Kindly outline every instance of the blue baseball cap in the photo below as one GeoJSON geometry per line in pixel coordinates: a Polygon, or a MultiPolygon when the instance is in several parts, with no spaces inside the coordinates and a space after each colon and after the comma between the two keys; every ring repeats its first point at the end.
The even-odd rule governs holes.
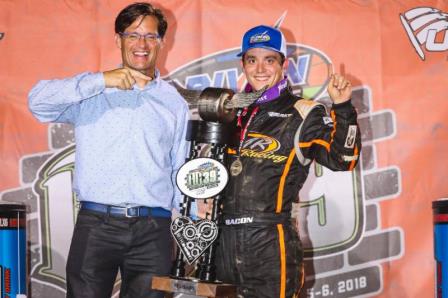
{"type": "Polygon", "coordinates": [[[245,54],[249,49],[256,48],[262,48],[274,51],[279,53],[286,57],[286,42],[284,36],[281,31],[273,27],[262,25],[253,28],[249,30],[244,34],[242,42],[241,52],[236,56],[241,56],[245,54]]]}

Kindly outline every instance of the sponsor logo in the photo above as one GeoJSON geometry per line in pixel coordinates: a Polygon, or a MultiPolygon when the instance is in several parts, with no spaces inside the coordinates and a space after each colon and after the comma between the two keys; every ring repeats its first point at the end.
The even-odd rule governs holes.
{"type": "Polygon", "coordinates": [[[355,125],[350,125],[348,129],[348,132],[346,138],[344,147],[347,148],[351,149],[354,148],[355,143],[355,139],[357,131],[357,126],[355,125]]]}
{"type": "Polygon", "coordinates": [[[285,161],[287,158],[287,156],[280,155],[273,153],[279,150],[281,146],[278,140],[272,137],[257,133],[248,133],[248,139],[244,143],[243,147],[241,150],[241,157],[258,158],[271,160],[275,163],[279,163],[285,161]]]}
{"type": "Polygon", "coordinates": [[[219,169],[211,163],[207,162],[208,163],[201,164],[198,168],[188,172],[187,177],[184,179],[187,181],[186,186],[189,190],[192,190],[200,188],[207,188],[207,189],[216,187],[219,183],[219,169]]]}
{"type": "Polygon", "coordinates": [[[265,153],[270,152],[274,152],[280,149],[280,145],[279,141],[272,137],[265,135],[257,133],[248,133],[248,138],[245,142],[243,146],[244,149],[249,149],[258,152],[265,153]]]}
{"type": "Polygon", "coordinates": [[[189,161],[182,166],[178,171],[176,179],[177,185],[182,193],[192,198],[201,199],[213,197],[223,190],[228,181],[228,174],[225,166],[218,161],[210,158],[197,158],[189,161]]]}
{"type": "Polygon", "coordinates": [[[251,44],[253,43],[266,42],[270,40],[270,37],[267,33],[267,31],[262,33],[254,35],[250,38],[250,42],[251,44]]]}
{"type": "Polygon", "coordinates": [[[26,225],[26,219],[24,218],[0,218],[0,228],[24,228],[26,225]]]}
{"type": "Polygon", "coordinates": [[[279,93],[287,87],[287,82],[285,79],[285,81],[277,86],[279,93]]]}
{"type": "Polygon", "coordinates": [[[264,159],[271,160],[275,163],[279,163],[285,161],[287,158],[287,156],[280,155],[276,155],[270,152],[258,152],[253,150],[247,149],[242,149],[241,152],[241,156],[244,157],[255,158],[259,158],[264,159]]]}
{"type": "Polygon", "coordinates": [[[241,217],[243,218],[226,219],[225,222],[226,225],[235,225],[251,223],[253,222],[253,217],[241,217]]]}
{"type": "Polygon", "coordinates": [[[326,116],[322,118],[325,125],[328,125],[333,123],[333,121],[331,117],[326,116]]]}
{"type": "Polygon", "coordinates": [[[343,155],[342,157],[344,161],[349,162],[356,160],[358,160],[358,157],[360,156],[356,155],[351,156],[343,155]]]}
{"type": "Polygon", "coordinates": [[[403,14],[400,14],[400,19],[411,43],[419,56],[423,60],[425,60],[425,55],[424,51],[425,47],[428,52],[440,52],[448,50],[448,14],[438,9],[430,7],[418,7],[407,11],[403,14]]]}
{"type": "Polygon", "coordinates": [[[284,114],[270,111],[269,113],[268,111],[268,116],[271,117],[283,118],[287,118],[292,116],[292,114],[284,114]]]}
{"type": "Polygon", "coordinates": [[[8,227],[8,218],[0,218],[0,227],[8,227]]]}

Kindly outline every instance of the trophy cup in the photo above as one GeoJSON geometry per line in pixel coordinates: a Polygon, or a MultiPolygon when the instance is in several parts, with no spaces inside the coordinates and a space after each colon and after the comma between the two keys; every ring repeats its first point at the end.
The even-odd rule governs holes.
{"type": "Polygon", "coordinates": [[[191,142],[189,157],[186,162],[179,170],[177,176],[177,185],[185,197],[180,210],[181,215],[172,221],[171,231],[177,245],[176,257],[170,277],[153,277],[152,288],[166,292],[179,293],[202,297],[236,297],[236,286],[216,281],[216,273],[214,261],[219,230],[218,225],[221,201],[224,199],[222,193],[229,179],[228,171],[223,164],[225,159],[225,151],[233,133],[233,125],[229,124],[235,119],[235,108],[247,106],[257,99],[264,90],[254,93],[234,93],[231,89],[215,88],[207,88],[202,91],[186,90],[175,84],[175,86],[191,106],[197,106],[199,114],[202,120],[192,120],[188,122],[187,140],[191,142]],[[191,204],[196,200],[212,200],[212,212],[204,219],[193,221],[190,217],[191,204]],[[193,276],[185,274],[187,265],[195,268],[193,276]]]}

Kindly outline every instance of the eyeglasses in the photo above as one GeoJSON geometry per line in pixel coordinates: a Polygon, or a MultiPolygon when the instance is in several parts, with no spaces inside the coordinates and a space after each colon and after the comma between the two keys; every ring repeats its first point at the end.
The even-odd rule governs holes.
{"type": "Polygon", "coordinates": [[[124,38],[131,42],[135,42],[140,40],[142,38],[147,42],[154,43],[160,40],[161,37],[157,34],[154,33],[140,34],[136,32],[126,33],[127,32],[123,32],[119,33],[119,35],[124,38]]]}

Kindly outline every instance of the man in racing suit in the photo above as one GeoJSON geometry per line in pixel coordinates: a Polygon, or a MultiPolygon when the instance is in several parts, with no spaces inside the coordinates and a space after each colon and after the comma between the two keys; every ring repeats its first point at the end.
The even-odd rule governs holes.
{"type": "Polygon", "coordinates": [[[235,146],[229,148],[227,164],[231,175],[223,200],[220,238],[216,257],[217,275],[219,280],[237,285],[239,297],[293,297],[298,294],[303,283],[302,257],[303,252],[297,230],[291,219],[292,203],[297,200],[299,191],[307,178],[310,164],[313,160],[330,169],[338,171],[352,170],[356,166],[361,146],[356,112],[350,101],[351,91],[350,83],[343,77],[335,74],[331,77],[328,92],[333,101],[330,118],[323,105],[294,96],[289,89],[284,73],[287,65],[285,40],[281,32],[274,28],[266,26],[257,26],[244,34],[241,54],[243,70],[248,82],[245,91],[259,90],[267,85],[269,87],[258,100],[250,106],[239,111],[236,123],[238,134],[235,146]]]}

